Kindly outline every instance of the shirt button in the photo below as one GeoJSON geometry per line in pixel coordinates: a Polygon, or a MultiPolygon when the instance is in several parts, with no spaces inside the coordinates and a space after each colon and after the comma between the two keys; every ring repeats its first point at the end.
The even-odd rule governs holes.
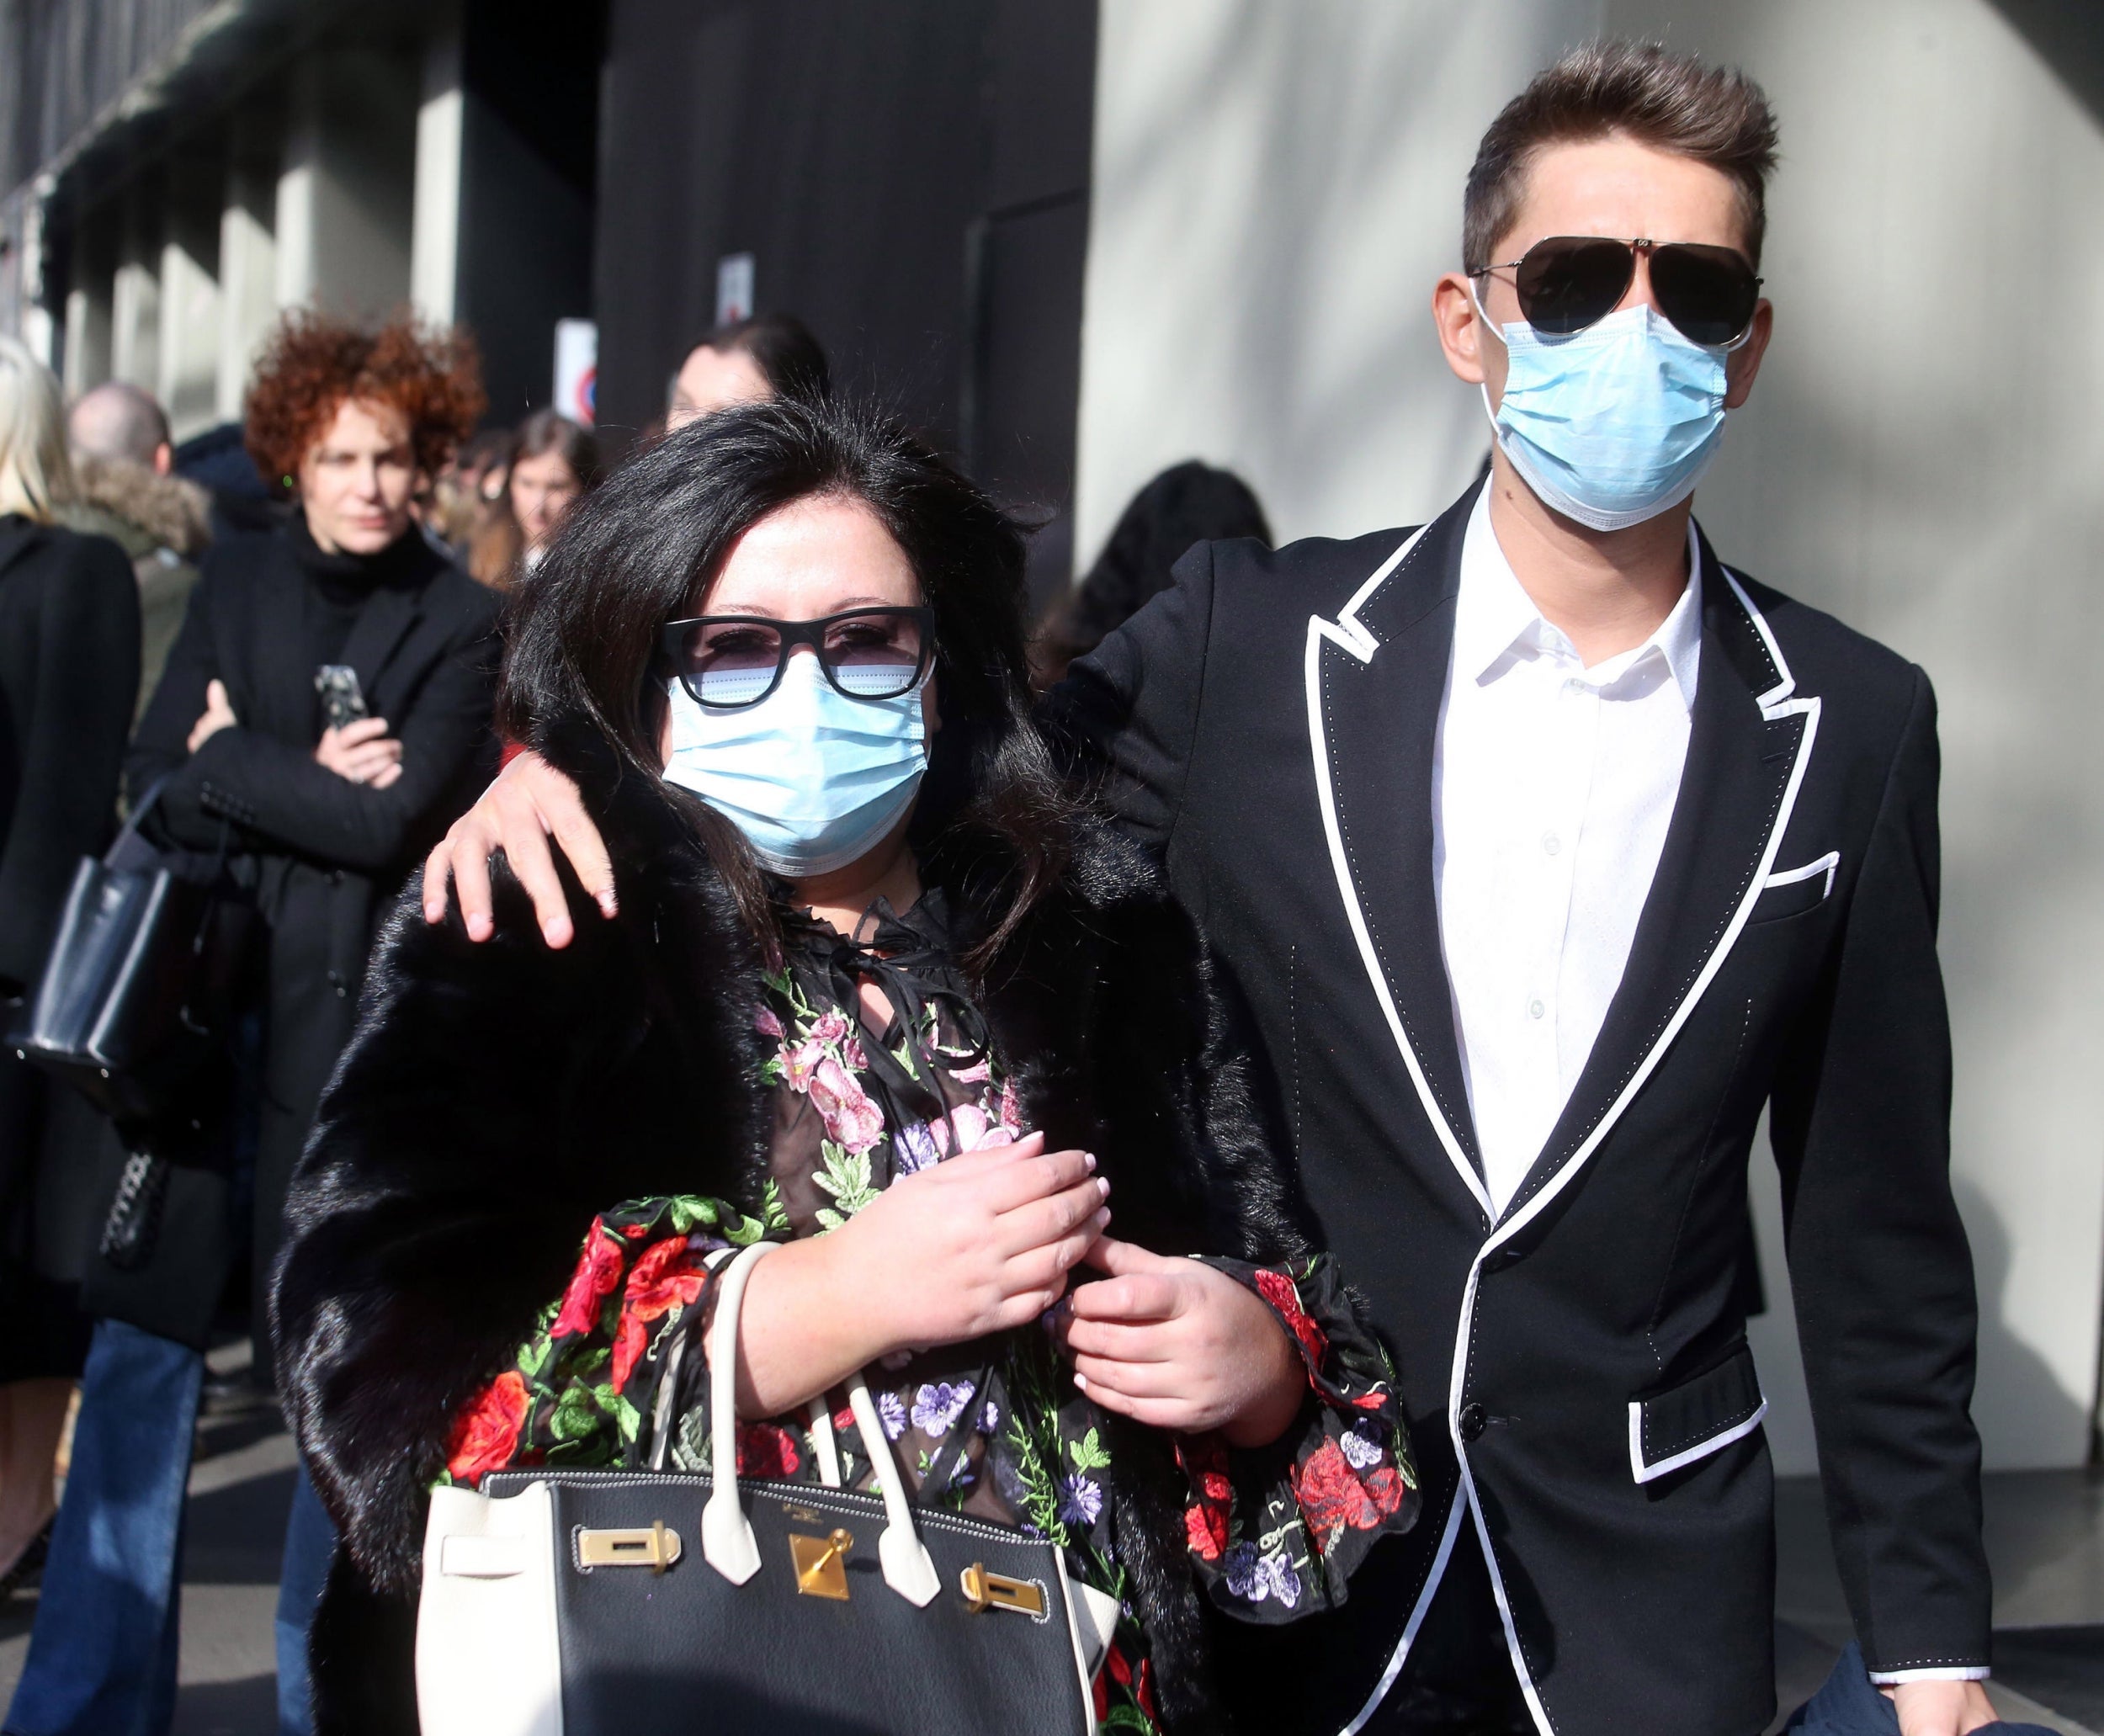
{"type": "Polygon", "coordinates": [[[1583,694],[1586,690],[1586,685],[1583,681],[1575,677],[1565,679],[1563,690],[1568,694],[1576,696],[1583,694]]]}
{"type": "Polygon", "coordinates": [[[1559,836],[1552,831],[1544,834],[1542,840],[1543,847],[1547,854],[1553,857],[1559,852],[1561,846],[1559,836]]]}
{"type": "Polygon", "coordinates": [[[1538,1020],[1545,1016],[1545,1006],[1542,1000],[1537,998],[1529,1001],[1528,1009],[1530,1017],[1538,1020]]]}
{"type": "Polygon", "coordinates": [[[1465,1441],[1474,1441],[1485,1432],[1488,1419],[1485,1408],[1480,1402],[1471,1401],[1461,1408],[1458,1419],[1459,1434],[1465,1441]]]}

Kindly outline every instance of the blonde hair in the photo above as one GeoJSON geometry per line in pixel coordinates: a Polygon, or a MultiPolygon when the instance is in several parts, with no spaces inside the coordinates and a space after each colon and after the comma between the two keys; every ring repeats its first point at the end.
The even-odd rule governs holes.
{"type": "Polygon", "coordinates": [[[0,514],[19,513],[41,523],[52,523],[55,506],[71,501],[75,492],[73,475],[66,445],[61,387],[51,372],[16,339],[0,335],[0,514]]]}

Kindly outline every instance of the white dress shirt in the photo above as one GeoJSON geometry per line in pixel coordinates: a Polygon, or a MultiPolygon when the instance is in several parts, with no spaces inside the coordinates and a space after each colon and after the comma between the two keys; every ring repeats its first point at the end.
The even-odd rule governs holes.
{"type": "Polygon", "coordinates": [[[1491,527],[1489,489],[1481,492],[1464,535],[1450,666],[1436,736],[1432,789],[1436,895],[1460,1054],[1488,1193],[1501,1214],[1540,1154],[1591,1052],[1621,977],[1665,841],[1684,765],[1697,688],[1701,636],[1700,576],[1692,523],[1688,583],[1666,619],[1643,645],[1587,669],[1566,636],[1543,618],[1515,576],[1491,527]]]}

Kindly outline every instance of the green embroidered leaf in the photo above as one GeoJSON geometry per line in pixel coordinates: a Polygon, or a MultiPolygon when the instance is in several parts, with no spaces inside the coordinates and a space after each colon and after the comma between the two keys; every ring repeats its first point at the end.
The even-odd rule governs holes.
{"type": "Polygon", "coordinates": [[[1157,1726],[1134,1703],[1120,1703],[1110,1707],[1097,1725],[1098,1730],[1127,1729],[1154,1733],[1157,1726]]]}
{"type": "Polygon", "coordinates": [[[1110,1456],[1101,1443],[1097,1429],[1092,1426],[1081,1441],[1068,1442],[1068,1452],[1076,1473],[1109,1467],[1112,1462],[1110,1456]]]}
{"type": "Polygon", "coordinates": [[[603,1389],[612,1398],[612,1408],[621,1440],[624,1446],[634,1443],[640,1430],[640,1415],[637,1408],[624,1396],[612,1394],[609,1388],[603,1389]]]}
{"type": "Polygon", "coordinates": [[[812,1178],[816,1186],[832,1197],[842,1217],[851,1216],[876,1200],[870,1160],[867,1152],[852,1153],[828,1139],[820,1144],[823,1169],[812,1178]]]}
{"type": "Polygon", "coordinates": [[[834,1230],[842,1228],[847,1219],[829,1208],[818,1208],[815,1213],[815,1219],[821,1229],[826,1230],[834,1230]]]}
{"type": "Polygon", "coordinates": [[[565,1389],[548,1421],[550,1436],[556,1443],[573,1442],[585,1439],[600,1427],[603,1420],[592,1390],[580,1384],[574,1384],[565,1389]]]}
{"type": "Polygon", "coordinates": [[[789,1233],[790,1226],[782,1199],[778,1182],[771,1178],[766,1184],[762,1204],[762,1218],[767,1233],[789,1233]]]}
{"type": "Polygon", "coordinates": [[[674,1233],[683,1234],[690,1234],[697,1225],[715,1226],[723,1214],[724,1208],[715,1200],[700,1196],[677,1196],[668,1201],[671,1226],[674,1233]]]}
{"type": "Polygon", "coordinates": [[[521,1349],[516,1367],[523,1378],[530,1382],[538,1378],[550,1357],[552,1348],[551,1341],[544,1335],[530,1342],[521,1349]]]}
{"type": "Polygon", "coordinates": [[[611,1361],[611,1347],[602,1346],[582,1353],[574,1363],[572,1372],[576,1377],[582,1378],[595,1372],[611,1361]]]}

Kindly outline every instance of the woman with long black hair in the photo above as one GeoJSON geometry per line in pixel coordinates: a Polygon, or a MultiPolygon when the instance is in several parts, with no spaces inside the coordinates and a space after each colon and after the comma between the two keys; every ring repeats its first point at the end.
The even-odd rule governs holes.
{"type": "MultiPolygon", "coordinates": [[[[346,1542],[313,1641],[320,1728],[405,1728],[425,1491],[505,1468],[620,1464],[655,1451],[691,1468],[709,1430],[704,1382],[657,1388],[681,1319],[711,1301],[710,1251],[768,1239],[785,1245],[754,1267],[737,1330],[738,1461],[747,1476],[816,1480],[811,1404],[867,1368],[883,1429],[917,1500],[1051,1537],[1073,1577],[1125,1607],[1095,1686],[1099,1718],[1127,1728],[1215,1728],[1203,1604],[1256,1622],[1328,1608],[1373,1541],[1415,1517],[1415,1482],[1379,1353],[1304,1228],[1297,1194],[1261,1123],[1198,941],[1145,860],[1060,782],[1029,716],[1020,534],[983,495],[890,424],[842,406],[786,401],[727,411],[672,436],[579,503],[515,607],[499,724],[576,782],[611,852],[619,911],[545,946],[525,891],[500,870],[491,941],[402,902],[382,937],[362,1018],[295,1183],[274,1304],[283,1383],[308,1465],[346,1542]]],[[[867,1484],[869,1457],[846,1451],[846,1481],[867,1484]]]]}

